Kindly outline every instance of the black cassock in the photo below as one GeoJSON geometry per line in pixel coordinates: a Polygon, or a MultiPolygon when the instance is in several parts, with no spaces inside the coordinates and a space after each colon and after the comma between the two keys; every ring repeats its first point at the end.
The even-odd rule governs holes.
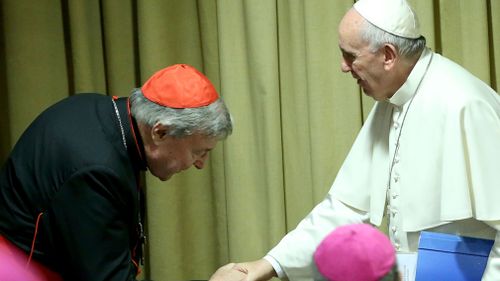
{"type": "Polygon", "coordinates": [[[29,254],[34,240],[33,259],[60,273],[64,280],[120,281],[135,280],[137,263],[142,255],[141,211],[143,207],[141,200],[140,171],[146,169],[143,147],[137,127],[129,112],[128,100],[124,98],[116,99],[98,94],[78,94],[60,101],[43,112],[28,128],[20,138],[0,171],[0,234],[29,254]]]}

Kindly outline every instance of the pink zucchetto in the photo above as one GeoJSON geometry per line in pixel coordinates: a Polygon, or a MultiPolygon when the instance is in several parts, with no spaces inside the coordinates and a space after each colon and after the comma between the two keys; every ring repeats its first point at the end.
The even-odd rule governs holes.
{"type": "Polygon", "coordinates": [[[219,96],[215,88],[207,77],[193,67],[186,64],[177,64],[165,68],[157,72],[147,80],[141,88],[143,95],[149,100],[155,103],[166,107],[177,108],[193,108],[205,106],[210,104],[217,100],[219,96]]]}
{"type": "Polygon", "coordinates": [[[396,262],[395,251],[387,236],[371,225],[365,224],[352,224],[338,227],[324,238],[317,248],[314,254],[314,260],[320,273],[326,278],[331,281],[378,281],[391,271],[396,262]]]}
{"type": "Polygon", "coordinates": [[[22,250],[0,235],[0,281],[62,281],[62,279],[55,273],[45,268],[35,261],[32,261],[28,267],[27,263],[28,257],[22,250]]]}

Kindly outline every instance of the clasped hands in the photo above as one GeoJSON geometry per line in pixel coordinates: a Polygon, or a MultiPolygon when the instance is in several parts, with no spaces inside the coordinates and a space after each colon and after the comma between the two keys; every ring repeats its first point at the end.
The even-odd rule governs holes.
{"type": "Polygon", "coordinates": [[[211,277],[209,281],[263,281],[268,280],[274,276],[277,276],[273,268],[270,263],[263,259],[257,261],[242,263],[230,263],[226,265],[219,268],[211,277]]]}

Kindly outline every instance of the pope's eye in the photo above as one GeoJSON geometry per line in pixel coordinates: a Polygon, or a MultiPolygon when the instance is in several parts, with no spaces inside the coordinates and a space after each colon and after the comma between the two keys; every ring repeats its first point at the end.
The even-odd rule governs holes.
{"type": "Polygon", "coordinates": [[[343,58],[347,61],[351,62],[355,60],[355,55],[350,53],[347,53],[343,52],[343,58]]]}

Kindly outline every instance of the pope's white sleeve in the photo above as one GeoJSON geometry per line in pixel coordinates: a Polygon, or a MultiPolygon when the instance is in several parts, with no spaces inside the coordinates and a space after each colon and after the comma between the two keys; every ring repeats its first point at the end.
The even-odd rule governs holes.
{"type": "Polygon", "coordinates": [[[333,198],[328,194],[326,198],[321,202],[300,222],[296,228],[285,236],[268,254],[275,261],[280,265],[274,268],[278,273],[283,272],[291,280],[308,280],[320,277],[313,260],[313,254],[317,246],[328,233],[338,226],[355,223],[363,223],[368,221],[369,217],[368,213],[354,209],[333,198]]]}
{"type": "Polygon", "coordinates": [[[490,253],[484,274],[483,273],[482,281],[489,281],[500,280],[500,221],[484,221],[485,223],[494,228],[497,232],[495,237],[495,241],[491,250],[490,253]]]}
{"type": "Polygon", "coordinates": [[[282,278],[285,277],[285,274],[280,265],[272,256],[267,255],[263,258],[266,260],[271,264],[276,273],[278,278],[282,278]]]}

